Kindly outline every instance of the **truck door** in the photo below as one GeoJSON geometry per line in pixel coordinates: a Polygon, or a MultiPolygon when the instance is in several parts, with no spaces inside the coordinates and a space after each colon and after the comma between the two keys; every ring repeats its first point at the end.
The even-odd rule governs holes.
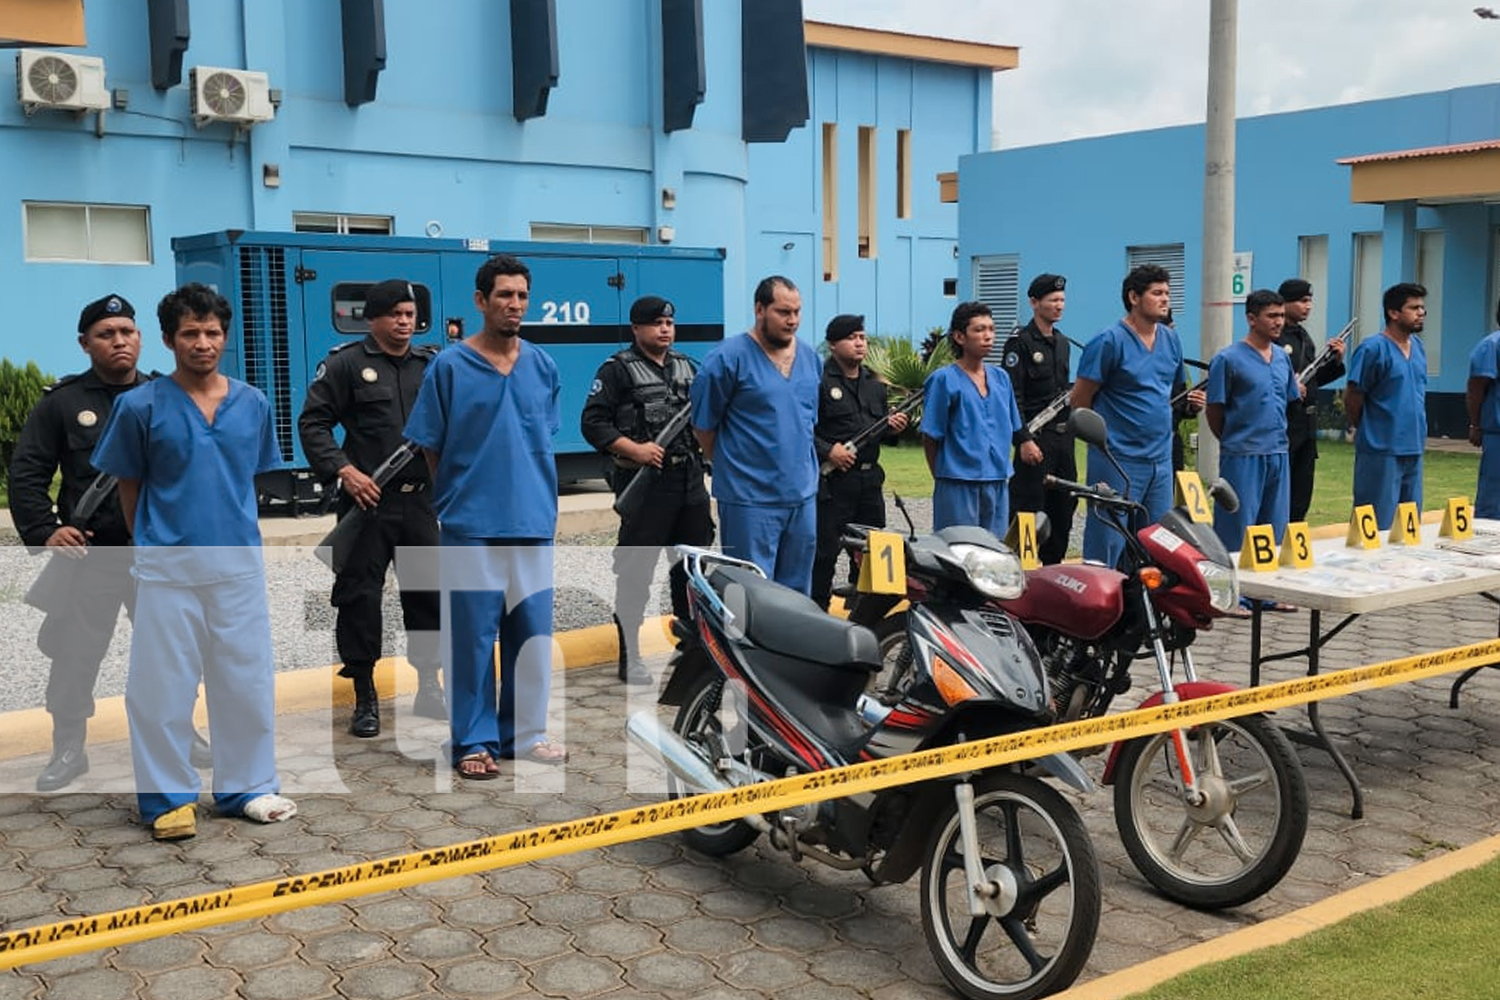
{"type": "MultiPolygon", "coordinates": [[[[428,343],[440,347],[446,343],[440,314],[442,302],[439,255],[406,252],[345,250],[302,250],[301,265],[293,274],[301,290],[302,322],[293,322],[293,330],[301,330],[304,368],[309,380],[329,351],[343,343],[362,340],[369,330],[363,314],[364,296],[369,286],[389,278],[404,278],[412,283],[418,312],[414,344],[428,343]]],[[[306,390],[305,382],[293,390],[298,412],[306,390]]],[[[297,465],[307,464],[298,441],[294,452],[297,465]]],[[[293,351],[298,341],[292,338],[293,351]]]]}
{"type": "MultiPolygon", "coordinates": [[[[596,371],[605,359],[625,345],[630,330],[622,315],[621,299],[623,283],[620,261],[613,257],[522,256],[532,273],[530,305],[521,335],[547,352],[558,365],[561,388],[559,404],[560,427],[553,444],[558,457],[577,453],[593,454],[579,428],[582,410],[596,371]]],[[[599,463],[589,458],[590,469],[599,463]]]]}

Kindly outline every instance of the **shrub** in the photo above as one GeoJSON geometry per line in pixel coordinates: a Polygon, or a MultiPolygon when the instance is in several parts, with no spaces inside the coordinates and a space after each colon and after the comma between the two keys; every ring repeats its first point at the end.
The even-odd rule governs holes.
{"type": "Polygon", "coordinates": [[[0,359],[0,462],[0,483],[7,485],[11,458],[25,420],[45,389],[54,380],[39,369],[35,362],[27,362],[24,368],[16,366],[8,359],[0,359]]]}

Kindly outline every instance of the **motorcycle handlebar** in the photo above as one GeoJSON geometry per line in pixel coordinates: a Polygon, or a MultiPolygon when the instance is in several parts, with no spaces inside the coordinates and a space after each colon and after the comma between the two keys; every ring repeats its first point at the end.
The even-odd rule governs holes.
{"type": "Polygon", "coordinates": [[[1044,477],[1044,487],[1050,489],[1063,490],[1090,498],[1106,501],[1125,501],[1115,489],[1105,482],[1093,486],[1086,484],[1064,479],[1049,474],[1044,477]]]}

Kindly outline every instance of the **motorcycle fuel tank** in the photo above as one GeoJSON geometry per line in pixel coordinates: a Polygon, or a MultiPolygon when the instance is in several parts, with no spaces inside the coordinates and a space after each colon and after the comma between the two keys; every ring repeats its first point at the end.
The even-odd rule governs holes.
{"type": "Polygon", "coordinates": [[[1040,624],[1085,639],[1093,639],[1102,635],[1118,621],[1123,613],[1124,575],[1114,570],[1097,565],[1069,564],[1044,566],[1027,572],[1026,589],[1019,598],[997,603],[1027,624],[1040,624]]]}

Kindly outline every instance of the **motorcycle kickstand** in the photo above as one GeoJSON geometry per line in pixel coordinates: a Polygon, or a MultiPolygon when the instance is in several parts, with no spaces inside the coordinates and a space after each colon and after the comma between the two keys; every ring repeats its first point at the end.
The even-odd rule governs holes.
{"type": "Polygon", "coordinates": [[[1000,867],[998,871],[1003,881],[992,880],[984,870],[980,852],[972,784],[965,780],[954,785],[957,813],[960,825],[960,835],[963,848],[965,876],[969,884],[968,903],[971,916],[980,917],[987,915],[1000,916],[1010,911],[1017,899],[1017,887],[1007,868],[1000,867]]]}

